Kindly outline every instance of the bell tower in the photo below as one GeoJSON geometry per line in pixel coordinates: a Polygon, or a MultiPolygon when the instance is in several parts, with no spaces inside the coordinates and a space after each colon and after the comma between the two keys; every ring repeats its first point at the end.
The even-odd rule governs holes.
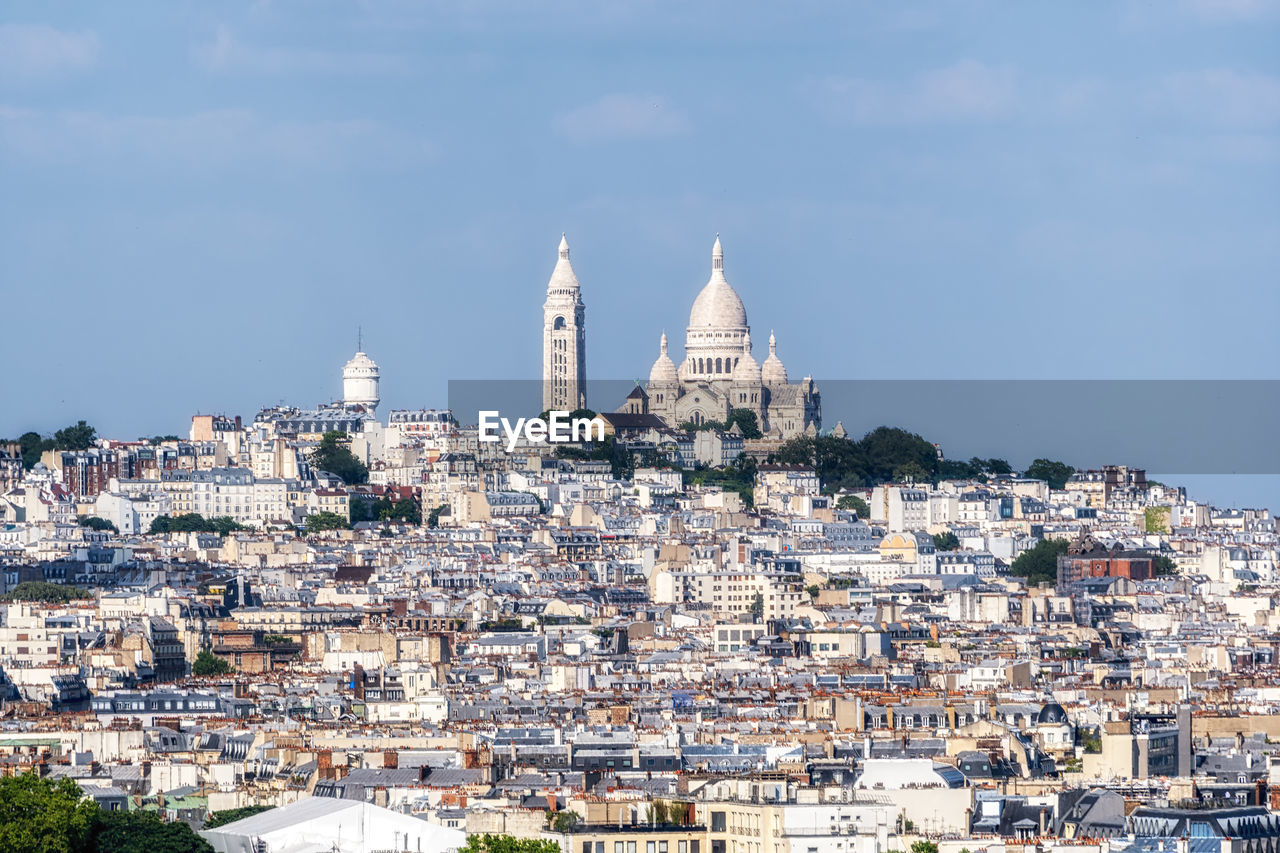
{"type": "Polygon", "coordinates": [[[544,312],[542,391],[543,410],[574,410],[586,407],[585,314],[585,306],[581,297],[580,286],[569,259],[569,245],[562,234],[557,261],[548,284],[544,312]]]}

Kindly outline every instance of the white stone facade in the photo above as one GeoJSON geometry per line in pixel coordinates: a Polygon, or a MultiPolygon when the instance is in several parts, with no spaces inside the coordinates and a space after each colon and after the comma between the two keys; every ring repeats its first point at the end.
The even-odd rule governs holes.
{"type": "Polygon", "coordinates": [[[569,259],[569,246],[563,234],[556,264],[548,284],[544,310],[542,396],[543,409],[570,411],[586,407],[585,310],[578,280],[569,259]]]}
{"type": "Polygon", "coordinates": [[[664,332],[660,340],[660,355],[652,367],[646,389],[649,411],[673,426],[725,420],[734,408],[754,411],[761,431],[770,437],[791,438],[807,433],[815,434],[821,425],[820,394],[811,378],[792,384],[778,355],[776,338],[770,333],[768,357],[762,366],[752,357],[750,328],[743,302],[725,277],[723,247],[718,237],[713,248],[711,277],[694,301],[686,331],[685,357],[678,369],[668,354],[668,341],[664,332]]]}

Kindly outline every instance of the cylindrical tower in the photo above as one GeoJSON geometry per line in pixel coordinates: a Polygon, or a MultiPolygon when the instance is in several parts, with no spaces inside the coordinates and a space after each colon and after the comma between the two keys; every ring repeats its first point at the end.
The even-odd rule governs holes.
{"type": "Polygon", "coordinates": [[[343,404],[349,406],[364,406],[372,415],[380,402],[379,389],[379,367],[364,351],[358,351],[346,364],[343,369],[343,404]]]}

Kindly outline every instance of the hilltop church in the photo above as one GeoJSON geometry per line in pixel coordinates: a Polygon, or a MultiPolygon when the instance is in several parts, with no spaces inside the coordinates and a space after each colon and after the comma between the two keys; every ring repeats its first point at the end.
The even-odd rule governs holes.
{"type": "MultiPolygon", "coordinates": [[[[678,368],[669,355],[666,332],[661,335],[659,356],[651,369],[648,382],[629,396],[623,411],[654,414],[671,426],[726,420],[733,408],[754,411],[766,437],[788,439],[804,434],[816,434],[821,425],[820,395],[811,376],[792,384],[778,355],[776,338],[770,333],[768,356],[762,365],[754,359],[745,305],[724,276],[723,250],[718,236],[713,248],[711,277],[694,301],[686,331],[684,358],[678,368]]],[[[567,242],[562,238],[558,260],[549,283],[544,312],[543,402],[546,409],[573,409],[585,405],[585,310],[578,281],[570,263],[567,242]]]]}

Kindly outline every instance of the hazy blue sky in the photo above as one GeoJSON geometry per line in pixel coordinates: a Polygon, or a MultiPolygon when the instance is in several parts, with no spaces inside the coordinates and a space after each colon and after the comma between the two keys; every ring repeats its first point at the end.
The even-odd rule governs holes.
{"type": "Polygon", "coordinates": [[[707,278],[713,235],[724,238],[727,274],[746,302],[760,359],[771,327],[791,374],[835,378],[1274,378],[1280,349],[1280,4],[1266,0],[1152,0],[1148,2],[724,3],[651,2],[165,3],[7,3],[0,12],[0,273],[4,322],[0,434],[52,429],[83,416],[114,436],[185,431],[193,411],[252,414],[265,402],[315,403],[338,395],[338,372],[363,324],[367,351],[382,365],[384,407],[443,405],[447,378],[537,376],[541,304],[561,230],[567,232],[588,307],[588,366],[593,376],[644,377],[665,327],[678,351],[692,298],[707,278]]]}

